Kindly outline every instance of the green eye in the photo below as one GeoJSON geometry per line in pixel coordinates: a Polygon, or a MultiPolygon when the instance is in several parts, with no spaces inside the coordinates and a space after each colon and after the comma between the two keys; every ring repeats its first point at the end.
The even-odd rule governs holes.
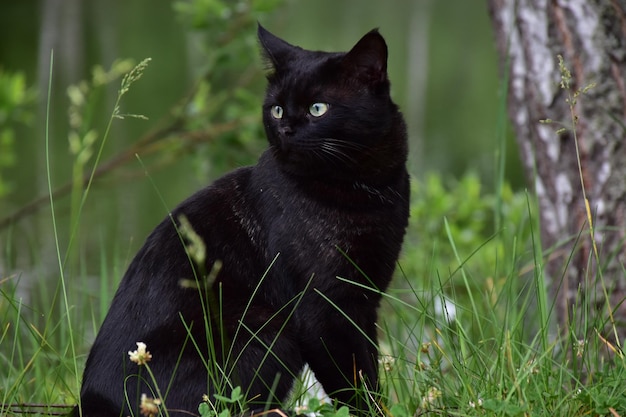
{"type": "Polygon", "coordinates": [[[315,103],[310,106],[309,111],[310,114],[315,117],[319,117],[323,115],[328,111],[329,105],[325,103],[315,103]]]}
{"type": "Polygon", "coordinates": [[[281,119],[283,116],[283,108],[280,106],[276,105],[271,107],[271,115],[276,119],[281,119]]]}

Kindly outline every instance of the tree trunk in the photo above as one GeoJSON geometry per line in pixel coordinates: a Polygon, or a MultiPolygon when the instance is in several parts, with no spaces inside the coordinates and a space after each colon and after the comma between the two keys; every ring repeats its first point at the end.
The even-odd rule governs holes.
{"type": "MultiPolygon", "coordinates": [[[[620,345],[626,336],[626,270],[624,263],[626,253],[626,0],[488,0],[503,71],[508,77],[508,97],[509,115],[514,127],[527,177],[533,183],[539,204],[542,245],[546,252],[545,274],[550,292],[555,301],[556,315],[561,332],[569,330],[571,324],[582,332],[594,330],[583,326],[583,306],[594,306],[594,315],[605,321],[589,325],[598,330],[605,339],[620,345]],[[561,87],[562,74],[557,58],[562,55],[566,67],[571,71],[571,91],[561,87]],[[596,85],[568,102],[568,96],[592,83],[596,85]],[[593,220],[593,230],[589,225],[582,184],[584,188],[593,220]],[[598,263],[594,250],[594,242],[599,254],[598,263]],[[551,119],[553,123],[541,123],[545,119],[551,119]],[[560,126],[568,128],[557,132],[560,126]]],[[[579,340],[589,335],[577,334],[579,340]]]]}

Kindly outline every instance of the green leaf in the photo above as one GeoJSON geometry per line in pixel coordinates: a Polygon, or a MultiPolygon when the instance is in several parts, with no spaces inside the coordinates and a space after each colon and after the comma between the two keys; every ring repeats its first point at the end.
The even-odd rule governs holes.
{"type": "Polygon", "coordinates": [[[232,400],[229,398],[218,394],[214,394],[213,397],[217,400],[223,402],[228,403],[232,400]]]}
{"type": "Polygon", "coordinates": [[[339,408],[335,414],[335,417],[350,417],[349,410],[350,409],[346,406],[341,406],[343,407],[339,408]]]}
{"type": "Polygon", "coordinates": [[[239,401],[243,399],[243,395],[241,392],[241,388],[240,386],[236,386],[232,391],[230,400],[234,403],[239,401]]]}
{"type": "Polygon", "coordinates": [[[208,403],[204,402],[202,402],[198,407],[198,413],[199,413],[201,417],[211,417],[215,414],[213,410],[211,408],[208,403]]]}
{"type": "Polygon", "coordinates": [[[392,417],[407,417],[410,415],[409,414],[405,406],[401,404],[395,404],[390,408],[389,413],[392,417]]]}

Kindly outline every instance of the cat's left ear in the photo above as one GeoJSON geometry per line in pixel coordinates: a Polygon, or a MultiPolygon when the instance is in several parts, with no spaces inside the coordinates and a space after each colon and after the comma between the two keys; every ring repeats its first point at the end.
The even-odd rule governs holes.
{"type": "Polygon", "coordinates": [[[388,51],[386,43],[376,28],[362,37],[352,49],[347,53],[342,62],[342,66],[351,74],[357,76],[364,81],[371,84],[379,84],[387,81],[387,63],[388,51]]]}
{"type": "Polygon", "coordinates": [[[280,71],[281,68],[285,67],[291,58],[294,50],[300,49],[299,48],[290,44],[274,35],[258,24],[258,30],[257,32],[259,41],[263,49],[262,52],[271,70],[276,71],[280,71]]]}

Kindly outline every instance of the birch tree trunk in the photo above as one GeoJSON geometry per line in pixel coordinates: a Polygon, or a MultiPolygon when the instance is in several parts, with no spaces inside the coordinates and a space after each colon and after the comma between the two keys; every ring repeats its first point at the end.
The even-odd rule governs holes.
{"type": "Polygon", "coordinates": [[[514,127],[527,177],[534,187],[539,203],[542,244],[546,254],[545,271],[550,292],[556,301],[556,314],[561,332],[567,330],[571,323],[584,332],[594,330],[582,326],[582,305],[594,305],[593,314],[604,321],[591,325],[613,344],[623,343],[626,333],[626,245],[626,0],[488,0],[503,72],[508,78],[508,97],[509,115],[514,127]],[[571,91],[564,90],[557,55],[562,55],[565,65],[571,72],[571,91]],[[593,216],[593,234],[589,225],[582,184],[593,216]],[[573,100],[567,101],[568,96],[592,83],[596,85],[573,100]],[[560,122],[568,129],[557,134],[560,122]],[[600,255],[598,263],[594,251],[594,242],[600,255]],[[540,123],[543,118],[553,120],[551,124],[540,123]],[[577,119],[574,134],[572,119],[577,119]]]}

